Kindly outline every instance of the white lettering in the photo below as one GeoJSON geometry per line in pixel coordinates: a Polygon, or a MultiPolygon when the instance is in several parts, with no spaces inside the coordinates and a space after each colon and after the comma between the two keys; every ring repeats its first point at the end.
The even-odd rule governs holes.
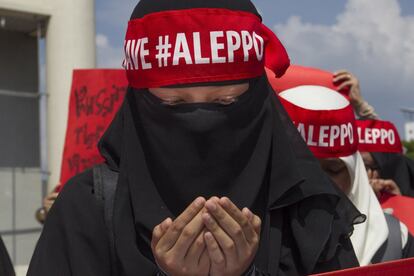
{"type": "Polygon", "coordinates": [[[365,139],[367,144],[372,144],[372,142],[373,142],[371,138],[372,138],[372,129],[368,128],[367,128],[365,132],[365,139]]]}
{"type": "Polygon", "coordinates": [[[310,146],[317,146],[317,143],[314,141],[313,140],[314,126],[312,125],[310,125],[308,131],[308,137],[307,144],[310,146]]]}
{"type": "MultiPolygon", "coordinates": [[[[148,38],[146,37],[141,39],[140,52],[141,61],[142,69],[144,70],[149,69],[153,68],[152,67],[151,63],[146,62],[145,57],[149,55],[149,50],[145,48],[145,46],[148,42],[148,38]]],[[[137,67],[138,69],[138,66],[137,67]]]]}
{"type": "Polygon", "coordinates": [[[329,146],[332,147],[335,145],[335,140],[339,137],[340,133],[340,127],[338,126],[332,126],[330,132],[330,137],[329,137],[330,139],[329,146]]]}
{"type": "Polygon", "coordinates": [[[200,33],[198,32],[194,32],[193,35],[194,49],[194,53],[195,59],[194,57],[195,64],[209,64],[210,62],[210,58],[206,57],[202,57],[201,45],[200,38],[200,33]]]}
{"type": "Polygon", "coordinates": [[[348,129],[347,125],[344,124],[340,126],[340,145],[343,146],[345,145],[345,138],[348,137],[348,129]]]}
{"type": "Polygon", "coordinates": [[[329,143],[324,141],[326,140],[324,139],[328,138],[328,131],[330,127],[328,126],[322,126],[320,127],[319,140],[319,146],[324,147],[328,147],[329,145],[329,143]]]}
{"type": "Polygon", "coordinates": [[[224,49],[224,44],[217,41],[218,38],[222,38],[224,36],[223,31],[218,31],[214,32],[211,32],[210,35],[211,43],[212,59],[212,63],[226,63],[226,58],[224,57],[219,57],[218,51],[224,49]]]}
{"type": "Polygon", "coordinates": [[[179,65],[180,59],[184,58],[187,65],[188,64],[193,64],[191,56],[186,37],[184,33],[178,33],[176,39],[173,58],[173,64],[174,66],[179,65]]]}
{"type": "Polygon", "coordinates": [[[261,61],[263,59],[264,49],[264,39],[259,35],[254,32],[253,31],[254,42],[254,46],[258,61],[261,61]]]}
{"type": "Polygon", "coordinates": [[[252,49],[253,45],[253,40],[251,34],[247,31],[243,31],[241,32],[242,40],[242,44],[244,55],[244,61],[247,62],[249,61],[249,51],[252,49]]]}
{"type": "Polygon", "coordinates": [[[241,39],[239,33],[234,31],[228,31],[226,34],[227,38],[228,56],[228,61],[231,63],[235,62],[234,61],[234,52],[240,49],[241,45],[241,39]]]}

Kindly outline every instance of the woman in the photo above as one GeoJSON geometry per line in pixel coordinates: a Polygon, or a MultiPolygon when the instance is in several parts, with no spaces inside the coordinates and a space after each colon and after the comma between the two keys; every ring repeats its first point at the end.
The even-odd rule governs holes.
{"type": "Polygon", "coordinates": [[[356,124],[352,108],[348,100],[338,92],[321,86],[308,86],[304,85],[285,90],[279,94],[285,107],[313,153],[319,160],[323,170],[341,189],[355,205],[360,212],[366,215],[366,222],[355,226],[351,239],[354,249],[360,265],[364,265],[410,257],[414,256],[413,238],[408,232],[407,227],[392,216],[384,214],[372,188],[371,188],[361,155],[358,151],[358,137],[356,124]]]}
{"type": "Polygon", "coordinates": [[[306,148],[271,89],[264,74],[265,64],[281,77],[289,64],[287,54],[275,35],[261,23],[261,19],[253,4],[249,0],[229,1],[218,0],[206,1],[142,0],[135,9],[130,21],[125,44],[126,58],[124,63],[130,86],[122,107],[98,146],[110,170],[102,179],[117,179],[113,204],[108,204],[111,194],[102,203],[93,195],[100,192],[94,182],[94,170],[87,171],[73,178],[65,187],[52,207],[30,265],[29,275],[154,275],[161,272],[170,275],[245,275],[301,275],[350,267],[358,265],[349,237],[359,213],[348,200],[324,175],[317,162],[306,148]],[[112,217],[105,217],[106,209],[113,210],[112,217]]]}

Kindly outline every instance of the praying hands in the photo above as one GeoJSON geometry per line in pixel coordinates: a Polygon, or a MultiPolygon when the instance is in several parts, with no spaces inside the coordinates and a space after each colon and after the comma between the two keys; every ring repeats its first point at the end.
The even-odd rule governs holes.
{"type": "Polygon", "coordinates": [[[241,275],[251,266],[259,244],[261,224],[260,218],[246,208],[240,210],[226,197],[221,198],[213,197],[207,201],[200,197],[195,200],[174,222],[169,218],[154,228],[151,246],[155,258],[160,269],[168,275],[241,275]]]}

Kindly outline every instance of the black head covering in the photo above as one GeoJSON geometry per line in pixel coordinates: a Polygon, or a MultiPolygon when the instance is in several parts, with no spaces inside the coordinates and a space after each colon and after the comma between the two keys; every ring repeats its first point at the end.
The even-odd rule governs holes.
{"type": "Polygon", "coordinates": [[[407,157],[401,154],[395,153],[376,153],[371,153],[373,157],[376,162],[379,169],[381,178],[386,179],[390,179],[394,180],[399,187],[403,195],[414,197],[414,161],[407,157]]]}
{"type": "Polygon", "coordinates": [[[173,10],[178,10],[200,8],[216,8],[227,9],[235,11],[243,11],[252,13],[256,15],[261,18],[256,8],[253,3],[249,0],[238,0],[236,1],[222,0],[161,0],[151,1],[147,0],[143,0],[138,3],[133,12],[131,16],[131,20],[141,18],[148,14],[157,12],[173,10]]]}
{"type": "MultiPolygon", "coordinates": [[[[165,106],[146,89],[129,88],[123,105],[99,144],[100,151],[112,169],[120,172],[115,200],[114,217],[115,245],[122,275],[154,275],[157,270],[151,251],[150,244],[152,229],[167,217],[175,217],[192,201],[198,196],[227,196],[241,208],[248,207],[262,218],[263,222],[261,242],[254,265],[273,276],[278,273],[281,242],[280,237],[282,230],[270,218],[283,209],[288,219],[289,228],[299,254],[300,262],[307,274],[313,272],[317,262],[333,258],[342,239],[352,233],[352,225],[360,214],[342,193],[324,175],[286,114],[264,75],[260,78],[249,80],[249,89],[233,104],[226,106],[208,103],[165,106]]],[[[204,1],[142,0],[134,11],[132,18],[141,17],[148,13],[165,10],[204,7],[217,7],[258,13],[250,1],[226,1],[222,0],[204,1]]]]}

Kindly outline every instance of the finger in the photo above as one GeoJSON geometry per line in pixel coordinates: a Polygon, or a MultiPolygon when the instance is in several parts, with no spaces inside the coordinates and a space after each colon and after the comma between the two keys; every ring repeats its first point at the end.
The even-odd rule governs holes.
{"type": "Polygon", "coordinates": [[[155,226],[152,233],[151,246],[152,250],[155,251],[157,245],[162,236],[163,236],[164,232],[162,230],[161,224],[155,226]]]}
{"type": "Polygon", "coordinates": [[[202,217],[202,211],[200,211],[194,219],[185,226],[178,239],[174,246],[173,246],[171,250],[175,250],[173,251],[176,252],[176,256],[180,258],[184,258],[187,254],[191,246],[197,238],[197,236],[201,234],[202,230],[204,229],[204,225],[202,217]]]}
{"type": "Polygon", "coordinates": [[[354,85],[354,81],[353,80],[350,80],[346,81],[340,84],[337,89],[339,91],[343,90],[344,88],[349,87],[353,85],[354,85]]]}
{"type": "Polygon", "coordinates": [[[248,208],[244,208],[243,211],[243,213],[247,213],[245,214],[250,217],[250,223],[251,223],[256,234],[256,235],[260,237],[261,229],[261,220],[258,216],[253,214],[248,208]]]}
{"type": "Polygon", "coordinates": [[[199,263],[202,254],[205,250],[206,249],[206,245],[204,239],[204,232],[201,232],[198,236],[194,241],[188,251],[186,256],[184,257],[187,259],[186,263],[190,263],[192,264],[199,263]]]}
{"type": "Polygon", "coordinates": [[[336,83],[345,81],[353,79],[351,78],[353,77],[349,74],[341,74],[339,75],[335,77],[334,76],[333,82],[336,83]]]}
{"type": "Polygon", "coordinates": [[[169,227],[171,226],[172,222],[171,218],[168,218],[164,220],[160,225],[163,232],[166,233],[169,227]]]}
{"type": "MultiPolygon", "coordinates": [[[[204,271],[204,270],[208,270],[210,266],[210,259],[207,247],[205,245],[205,248],[202,253],[202,254],[198,263],[199,265],[199,270],[204,271]]],[[[204,233],[203,236],[204,238],[204,233]]]]}
{"type": "Polygon", "coordinates": [[[50,198],[55,199],[58,197],[59,193],[52,193],[50,196],[50,198]]]}
{"type": "Polygon", "coordinates": [[[399,188],[396,183],[392,180],[385,180],[384,183],[386,190],[392,194],[397,195],[401,195],[401,192],[399,188]]]}
{"type": "Polygon", "coordinates": [[[171,225],[166,233],[161,239],[159,243],[160,250],[165,252],[171,249],[177,241],[186,225],[197,215],[204,206],[205,198],[199,197],[190,204],[187,208],[171,225]]]}
{"type": "Polygon", "coordinates": [[[245,215],[247,219],[248,217],[249,222],[251,223],[253,218],[253,214],[249,209],[245,207],[245,209],[244,207],[242,211],[243,215],[245,215]]]}
{"type": "Polygon", "coordinates": [[[345,74],[349,74],[349,70],[348,72],[346,69],[343,69],[336,71],[332,74],[334,74],[334,76],[345,74]]]}
{"type": "Polygon", "coordinates": [[[371,179],[373,178],[373,173],[371,169],[368,169],[367,172],[368,178],[371,179]]]}
{"type": "MultiPolygon", "coordinates": [[[[209,213],[203,213],[203,220],[209,232],[213,235],[215,240],[220,246],[227,260],[231,262],[237,260],[237,254],[238,254],[235,242],[231,239],[227,233],[223,230],[209,213]]],[[[246,250],[247,246],[247,242],[244,242],[244,245],[239,244],[240,251],[246,250]]]]}
{"type": "MultiPolygon", "coordinates": [[[[251,227],[248,221],[238,209],[237,207],[233,207],[238,210],[233,210],[234,213],[239,212],[238,216],[243,217],[239,219],[243,221],[243,226],[238,223],[222,206],[220,200],[208,200],[205,206],[208,211],[214,218],[213,222],[217,222],[220,226],[240,248],[239,249],[244,250],[246,246],[247,246],[249,242],[246,237],[244,231],[243,227],[244,225],[246,228],[251,227]]],[[[228,200],[226,203],[227,207],[230,208],[230,204],[228,200]]],[[[253,234],[254,235],[253,229],[250,229],[253,234]]]]}
{"type": "Polygon", "coordinates": [[[374,170],[373,173],[373,178],[375,179],[379,179],[380,178],[378,170],[374,170]]]}
{"type": "MultiPolygon", "coordinates": [[[[237,222],[238,226],[231,226],[233,227],[241,227],[242,230],[245,238],[246,238],[247,242],[251,243],[254,238],[255,238],[256,234],[251,224],[250,223],[248,218],[239,209],[229,198],[225,197],[222,197],[219,202],[220,204],[223,208],[225,212],[226,212],[237,222]]],[[[232,229],[237,230],[237,228],[232,229]]],[[[221,225],[220,222],[219,220],[219,224],[221,225]]]]}
{"type": "Polygon", "coordinates": [[[255,230],[258,236],[260,237],[261,230],[261,226],[262,222],[260,218],[256,215],[254,215],[253,221],[252,223],[253,227],[255,230]]]}
{"type": "Polygon", "coordinates": [[[210,258],[210,260],[215,266],[224,268],[225,266],[226,261],[224,256],[220,249],[218,242],[215,239],[212,233],[208,232],[207,231],[204,235],[205,240],[208,254],[210,258]]]}

